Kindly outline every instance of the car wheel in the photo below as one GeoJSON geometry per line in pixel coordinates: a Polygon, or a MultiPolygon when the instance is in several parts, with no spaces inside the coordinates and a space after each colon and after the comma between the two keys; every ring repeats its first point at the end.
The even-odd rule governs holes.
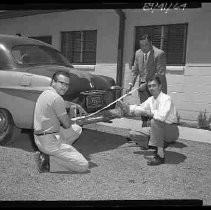
{"type": "Polygon", "coordinates": [[[0,109],[0,145],[5,145],[11,142],[15,137],[17,138],[21,131],[21,129],[17,128],[14,123],[13,119],[11,115],[8,111],[4,109],[0,109]]]}

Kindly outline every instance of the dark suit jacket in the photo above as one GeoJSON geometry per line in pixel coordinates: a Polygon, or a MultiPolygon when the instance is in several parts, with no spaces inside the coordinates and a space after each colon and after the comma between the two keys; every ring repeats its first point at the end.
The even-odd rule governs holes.
{"type": "Polygon", "coordinates": [[[137,78],[139,75],[139,86],[142,80],[144,80],[144,81],[156,74],[160,77],[162,85],[162,91],[165,93],[167,93],[167,86],[165,72],[166,74],[166,57],[165,52],[153,46],[153,50],[150,53],[147,60],[146,67],[146,76],[144,73],[144,54],[141,49],[137,50],[135,54],[135,56],[134,65],[132,66],[131,73],[131,78],[130,83],[132,83],[134,87],[134,85],[137,78]]]}

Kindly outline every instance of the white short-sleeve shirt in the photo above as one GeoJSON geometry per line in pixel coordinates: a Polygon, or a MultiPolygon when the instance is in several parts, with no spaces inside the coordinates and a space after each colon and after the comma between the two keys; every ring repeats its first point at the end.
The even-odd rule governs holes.
{"type": "Polygon", "coordinates": [[[67,111],[66,111],[64,99],[58,94],[54,88],[48,90],[46,90],[39,96],[35,106],[34,115],[34,131],[38,133],[48,132],[49,133],[55,132],[59,132],[60,128],[60,122],[58,117],[67,114],[67,111]]]}

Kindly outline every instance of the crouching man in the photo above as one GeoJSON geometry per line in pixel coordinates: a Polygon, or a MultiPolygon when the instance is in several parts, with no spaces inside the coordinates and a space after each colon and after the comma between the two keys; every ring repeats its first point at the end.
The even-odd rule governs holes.
{"type": "Polygon", "coordinates": [[[150,127],[144,127],[140,128],[140,131],[135,131],[131,130],[130,133],[129,138],[141,146],[155,148],[154,157],[149,159],[147,163],[149,165],[157,165],[165,163],[165,153],[164,149],[165,145],[173,142],[177,140],[179,136],[179,132],[177,124],[176,109],[172,101],[170,96],[166,94],[161,91],[161,82],[158,76],[154,76],[154,77],[148,80],[147,83],[148,88],[152,96],[150,97],[144,102],[139,105],[128,105],[121,101],[118,101],[117,104],[122,110],[125,115],[134,116],[147,116],[151,118],[150,127]]]}
{"type": "MultiPolygon", "coordinates": [[[[35,143],[40,151],[35,154],[39,172],[47,172],[66,171],[83,172],[87,171],[89,166],[88,161],[84,158],[82,154],[77,151],[72,145],[75,140],[78,139],[82,131],[81,127],[72,121],[70,116],[67,112],[67,108],[72,108],[71,107],[71,101],[68,107],[66,103],[62,97],[68,89],[70,81],[69,74],[61,71],[58,71],[53,75],[51,83],[51,89],[45,91],[39,96],[35,106],[34,117],[34,137],[35,143]]],[[[79,110],[82,114],[87,114],[85,110],[80,106],[76,105],[79,110]]]]}

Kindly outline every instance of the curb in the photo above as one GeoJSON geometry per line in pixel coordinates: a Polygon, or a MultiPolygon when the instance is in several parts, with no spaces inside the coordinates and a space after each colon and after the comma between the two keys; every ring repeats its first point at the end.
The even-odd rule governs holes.
{"type": "MultiPolygon", "coordinates": [[[[137,120],[125,118],[116,118],[112,120],[111,119],[112,123],[106,122],[100,122],[86,125],[82,126],[87,129],[94,130],[111,134],[118,135],[125,137],[127,137],[131,129],[135,130],[139,130],[142,125],[142,121],[141,120],[137,120]]],[[[199,142],[210,143],[211,145],[211,131],[207,130],[178,126],[180,134],[179,139],[189,140],[199,142]]]]}

